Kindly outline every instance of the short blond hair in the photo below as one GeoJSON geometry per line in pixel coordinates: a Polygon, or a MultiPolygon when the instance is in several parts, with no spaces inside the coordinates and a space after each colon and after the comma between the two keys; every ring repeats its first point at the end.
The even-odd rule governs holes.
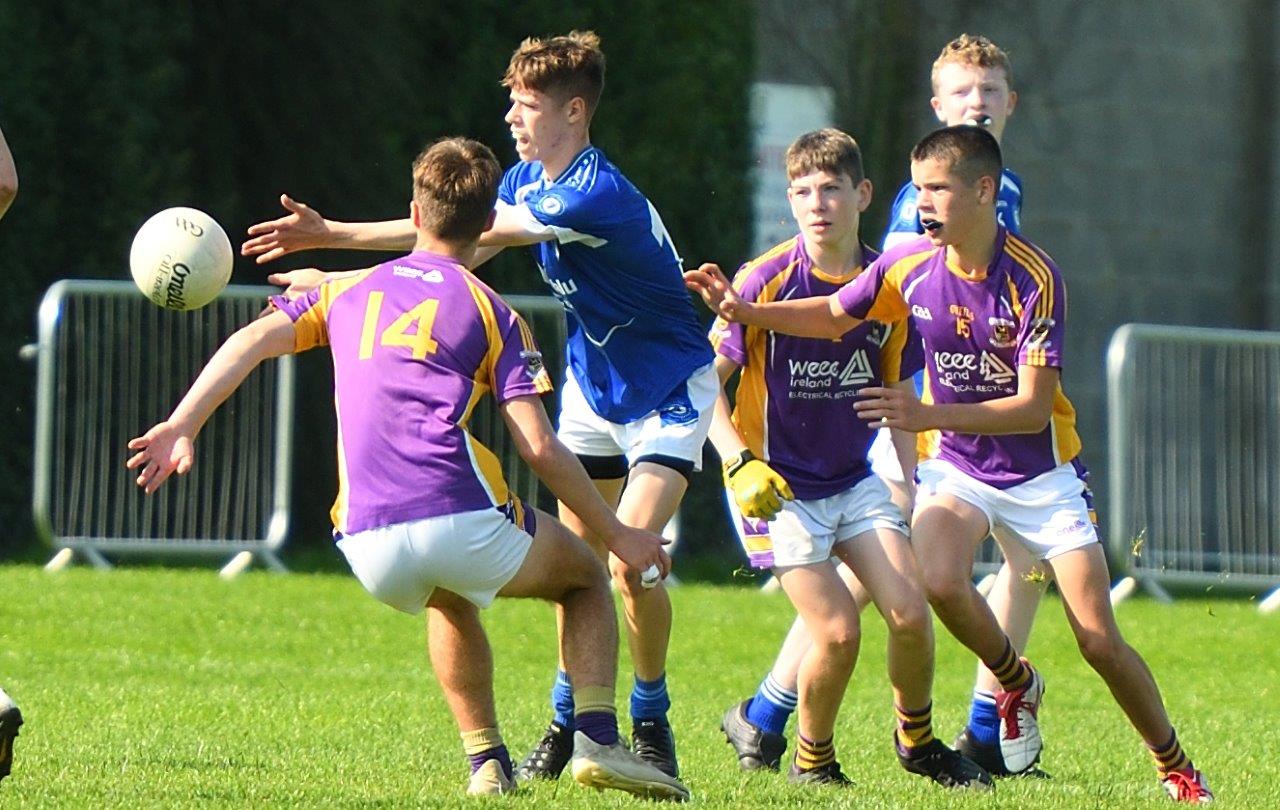
{"type": "Polygon", "coordinates": [[[785,155],[785,161],[788,181],[822,170],[833,175],[847,174],[855,186],[865,178],[860,148],[855,139],[843,131],[833,128],[826,128],[803,134],[788,146],[785,155]]]}
{"type": "Polygon", "coordinates": [[[604,87],[605,71],[605,59],[598,35],[591,31],[573,30],[569,34],[545,39],[527,37],[513,53],[501,83],[508,88],[523,87],[551,95],[562,101],[577,97],[583,98],[589,115],[596,109],[604,87]]]}
{"type": "Polygon", "coordinates": [[[492,151],[482,143],[465,138],[449,137],[432,142],[413,162],[413,198],[420,211],[422,227],[436,237],[447,242],[464,244],[477,240],[485,228],[496,201],[498,185],[502,175],[501,167],[492,151]]]}
{"type": "Polygon", "coordinates": [[[973,35],[965,33],[946,44],[932,66],[931,79],[933,90],[937,92],[939,72],[945,64],[958,64],[963,66],[990,69],[994,68],[1002,70],[1007,82],[1012,88],[1013,78],[1011,63],[1007,53],[988,38],[980,35],[973,35]]]}

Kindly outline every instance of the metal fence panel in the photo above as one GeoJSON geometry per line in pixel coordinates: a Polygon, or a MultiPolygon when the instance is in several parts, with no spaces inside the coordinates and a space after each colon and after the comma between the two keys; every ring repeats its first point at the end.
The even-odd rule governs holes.
{"type": "Polygon", "coordinates": [[[1231,330],[1131,324],[1121,327],[1112,338],[1107,355],[1109,404],[1110,482],[1110,540],[1116,561],[1128,561],[1129,573],[1147,583],[1225,584],[1259,589],[1280,583],[1280,334],[1231,330]]]}
{"type": "Polygon", "coordinates": [[[293,358],[287,356],[258,368],[210,420],[201,433],[192,470],[148,497],[134,484],[135,473],[124,468],[127,441],[167,416],[221,341],[260,312],[268,287],[229,286],[210,306],[191,312],[171,312],[152,305],[130,282],[66,280],[51,286],[40,306],[33,510],[37,531],[54,547],[84,551],[95,563],[106,564],[99,552],[256,552],[274,567],[281,567],[274,554],[287,535],[293,405],[293,358]]]}

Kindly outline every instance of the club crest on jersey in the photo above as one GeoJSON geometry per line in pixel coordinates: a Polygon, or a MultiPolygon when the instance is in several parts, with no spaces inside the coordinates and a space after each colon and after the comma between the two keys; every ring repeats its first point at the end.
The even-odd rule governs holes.
{"type": "Polygon", "coordinates": [[[1015,331],[1017,326],[1014,321],[997,317],[990,317],[987,322],[991,328],[990,343],[997,348],[1010,348],[1016,345],[1015,331]]]}
{"type": "Polygon", "coordinates": [[[890,330],[887,324],[876,321],[869,321],[866,336],[867,343],[883,348],[888,338],[890,330]]]}
{"type": "Polygon", "coordinates": [[[525,373],[530,380],[536,381],[540,378],[546,376],[546,372],[541,352],[534,350],[522,350],[519,355],[525,364],[525,373]]]}
{"type": "Polygon", "coordinates": [[[1030,328],[1028,340],[1031,346],[1042,347],[1049,345],[1049,336],[1052,329],[1056,326],[1056,321],[1052,318],[1044,317],[1033,320],[1030,328]]]}
{"type": "Polygon", "coordinates": [[[552,194],[546,194],[539,199],[536,204],[539,211],[548,216],[555,216],[563,212],[565,205],[563,201],[558,197],[552,194]]]}

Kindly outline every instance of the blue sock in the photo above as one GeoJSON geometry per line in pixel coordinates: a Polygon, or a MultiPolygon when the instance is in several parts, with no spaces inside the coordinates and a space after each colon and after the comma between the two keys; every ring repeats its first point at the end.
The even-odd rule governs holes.
{"type": "Polygon", "coordinates": [[[633,719],[640,720],[654,720],[665,719],[667,713],[670,708],[671,702],[668,696],[665,673],[655,680],[651,681],[645,681],[636,676],[630,699],[630,711],[633,719]]]}
{"type": "Polygon", "coordinates": [[[551,701],[554,713],[554,722],[566,729],[571,731],[575,729],[574,710],[574,701],[571,683],[567,674],[563,671],[558,671],[556,679],[551,692],[551,701]]]}
{"type": "Polygon", "coordinates": [[[779,735],[783,734],[790,715],[795,711],[798,700],[798,694],[781,686],[770,673],[761,683],[758,691],[751,701],[746,712],[747,719],[753,724],[768,732],[779,735]]]}
{"type": "Polygon", "coordinates": [[[999,741],[999,721],[995,699],[992,693],[975,689],[973,695],[968,723],[968,729],[970,738],[983,745],[996,745],[999,741]]]}

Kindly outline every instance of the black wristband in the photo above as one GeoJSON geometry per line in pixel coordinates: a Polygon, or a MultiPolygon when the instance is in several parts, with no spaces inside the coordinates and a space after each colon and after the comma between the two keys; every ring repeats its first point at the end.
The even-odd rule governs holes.
{"type": "Polygon", "coordinates": [[[750,449],[744,449],[735,456],[731,457],[723,462],[723,470],[726,477],[731,478],[746,464],[750,461],[756,458],[750,449]]]}

